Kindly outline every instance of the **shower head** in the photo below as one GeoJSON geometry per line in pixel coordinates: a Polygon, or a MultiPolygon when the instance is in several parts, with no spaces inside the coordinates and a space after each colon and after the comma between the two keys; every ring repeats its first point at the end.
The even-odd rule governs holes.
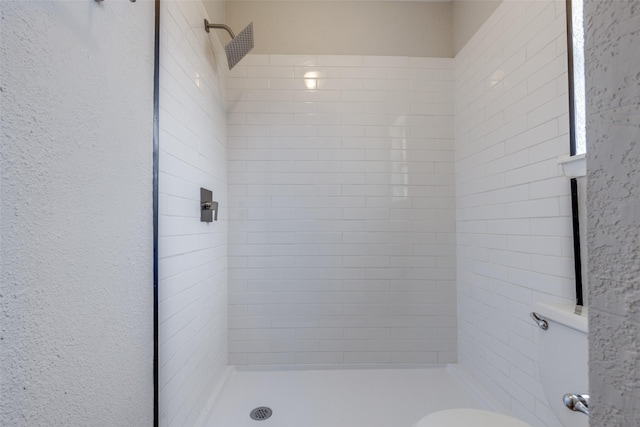
{"type": "Polygon", "coordinates": [[[253,21],[248,26],[243,29],[236,37],[225,46],[225,51],[228,59],[229,69],[231,69],[246,55],[254,48],[253,31],[253,21]]]}
{"type": "Polygon", "coordinates": [[[253,35],[253,21],[236,36],[231,29],[231,28],[223,24],[210,24],[206,18],[204,22],[207,33],[211,28],[222,29],[226,30],[230,35],[232,39],[225,47],[225,51],[227,56],[228,64],[230,70],[246,55],[254,48],[253,35]]]}

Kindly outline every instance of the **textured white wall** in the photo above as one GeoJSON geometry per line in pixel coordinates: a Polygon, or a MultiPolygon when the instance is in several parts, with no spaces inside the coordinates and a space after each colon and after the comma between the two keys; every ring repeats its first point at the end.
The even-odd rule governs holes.
{"type": "Polygon", "coordinates": [[[228,91],[230,215],[229,261],[230,269],[230,362],[234,364],[280,364],[431,363],[455,361],[455,298],[452,81],[452,59],[441,58],[252,55],[230,74],[228,91]],[[308,90],[304,76],[316,75],[317,89],[308,90]]]}
{"type": "Polygon", "coordinates": [[[220,381],[227,362],[227,189],[225,93],[227,65],[226,58],[215,33],[207,34],[203,26],[203,18],[208,17],[210,21],[223,20],[218,16],[208,16],[201,1],[163,1],[161,13],[160,138],[159,299],[160,392],[161,426],[193,425],[206,408],[211,394],[220,381]],[[218,222],[200,223],[200,187],[211,190],[220,207],[218,222]]]}
{"type": "Polygon", "coordinates": [[[1,20],[0,83],[2,94],[1,126],[2,176],[0,305],[2,312],[0,339],[0,424],[10,426],[61,425],[132,426],[152,425],[153,413],[153,306],[152,187],[153,2],[120,2],[4,1],[0,3],[1,20]]]}
{"type": "Polygon", "coordinates": [[[640,38],[638,34],[640,11],[636,1],[585,1],[587,114],[588,174],[588,264],[590,283],[589,341],[590,353],[590,394],[593,400],[590,421],[592,427],[623,427],[640,425],[640,203],[640,158],[638,102],[640,94],[640,59],[637,53],[640,38]]]}
{"type": "Polygon", "coordinates": [[[557,162],[558,157],[569,153],[565,1],[504,2],[456,57],[455,72],[456,179],[459,351],[459,362],[516,415],[536,426],[557,426],[558,422],[548,408],[539,381],[534,323],[527,317],[536,301],[572,303],[575,294],[574,289],[569,189],[569,181],[562,174],[557,162]]]}
{"type": "Polygon", "coordinates": [[[447,1],[430,2],[425,1],[271,1],[229,1],[226,8],[227,22],[237,32],[253,21],[256,38],[254,54],[366,55],[382,55],[428,57],[453,57],[451,3],[447,1]]]}

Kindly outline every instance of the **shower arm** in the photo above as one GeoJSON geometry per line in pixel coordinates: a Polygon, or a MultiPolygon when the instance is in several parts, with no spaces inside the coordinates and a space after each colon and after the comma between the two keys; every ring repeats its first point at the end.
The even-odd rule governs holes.
{"type": "Polygon", "coordinates": [[[231,28],[228,26],[224,24],[212,24],[206,19],[204,19],[205,29],[209,34],[211,28],[218,29],[223,29],[227,31],[233,40],[234,38],[235,40],[235,35],[231,28]]]}

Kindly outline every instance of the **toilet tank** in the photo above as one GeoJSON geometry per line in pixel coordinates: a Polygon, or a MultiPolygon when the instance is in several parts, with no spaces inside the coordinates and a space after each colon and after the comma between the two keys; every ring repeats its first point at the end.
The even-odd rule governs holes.
{"type": "Polygon", "coordinates": [[[586,308],[579,314],[575,314],[575,306],[567,306],[538,303],[535,308],[536,313],[548,322],[548,330],[537,329],[537,334],[539,354],[539,370],[542,387],[548,403],[564,427],[589,427],[588,416],[582,413],[573,411],[566,407],[563,401],[564,394],[588,394],[588,342],[587,338],[588,328],[586,308]]]}

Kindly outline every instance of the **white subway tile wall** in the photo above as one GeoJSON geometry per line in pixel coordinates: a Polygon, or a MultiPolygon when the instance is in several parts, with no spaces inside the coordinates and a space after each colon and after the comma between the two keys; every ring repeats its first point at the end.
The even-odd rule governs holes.
{"type": "Polygon", "coordinates": [[[571,303],[574,297],[574,284],[569,180],[562,175],[556,159],[569,153],[565,1],[539,1],[504,2],[455,59],[456,198],[457,212],[457,250],[459,362],[516,415],[534,425],[559,426],[542,393],[537,364],[536,329],[528,316],[536,301],[571,303]]]}
{"type": "Polygon", "coordinates": [[[229,363],[238,365],[295,364],[415,364],[455,362],[456,358],[455,228],[453,112],[453,59],[437,58],[342,56],[248,55],[228,76],[229,260],[229,363]]]}
{"type": "Polygon", "coordinates": [[[203,17],[207,16],[201,2],[169,1],[161,3],[160,100],[159,241],[159,372],[160,426],[194,425],[197,419],[208,406],[208,400],[227,365],[227,186],[225,97],[226,85],[226,59],[219,43],[202,28],[203,17]],[[212,190],[214,199],[220,203],[219,221],[209,224],[200,222],[200,186],[212,190]]]}

